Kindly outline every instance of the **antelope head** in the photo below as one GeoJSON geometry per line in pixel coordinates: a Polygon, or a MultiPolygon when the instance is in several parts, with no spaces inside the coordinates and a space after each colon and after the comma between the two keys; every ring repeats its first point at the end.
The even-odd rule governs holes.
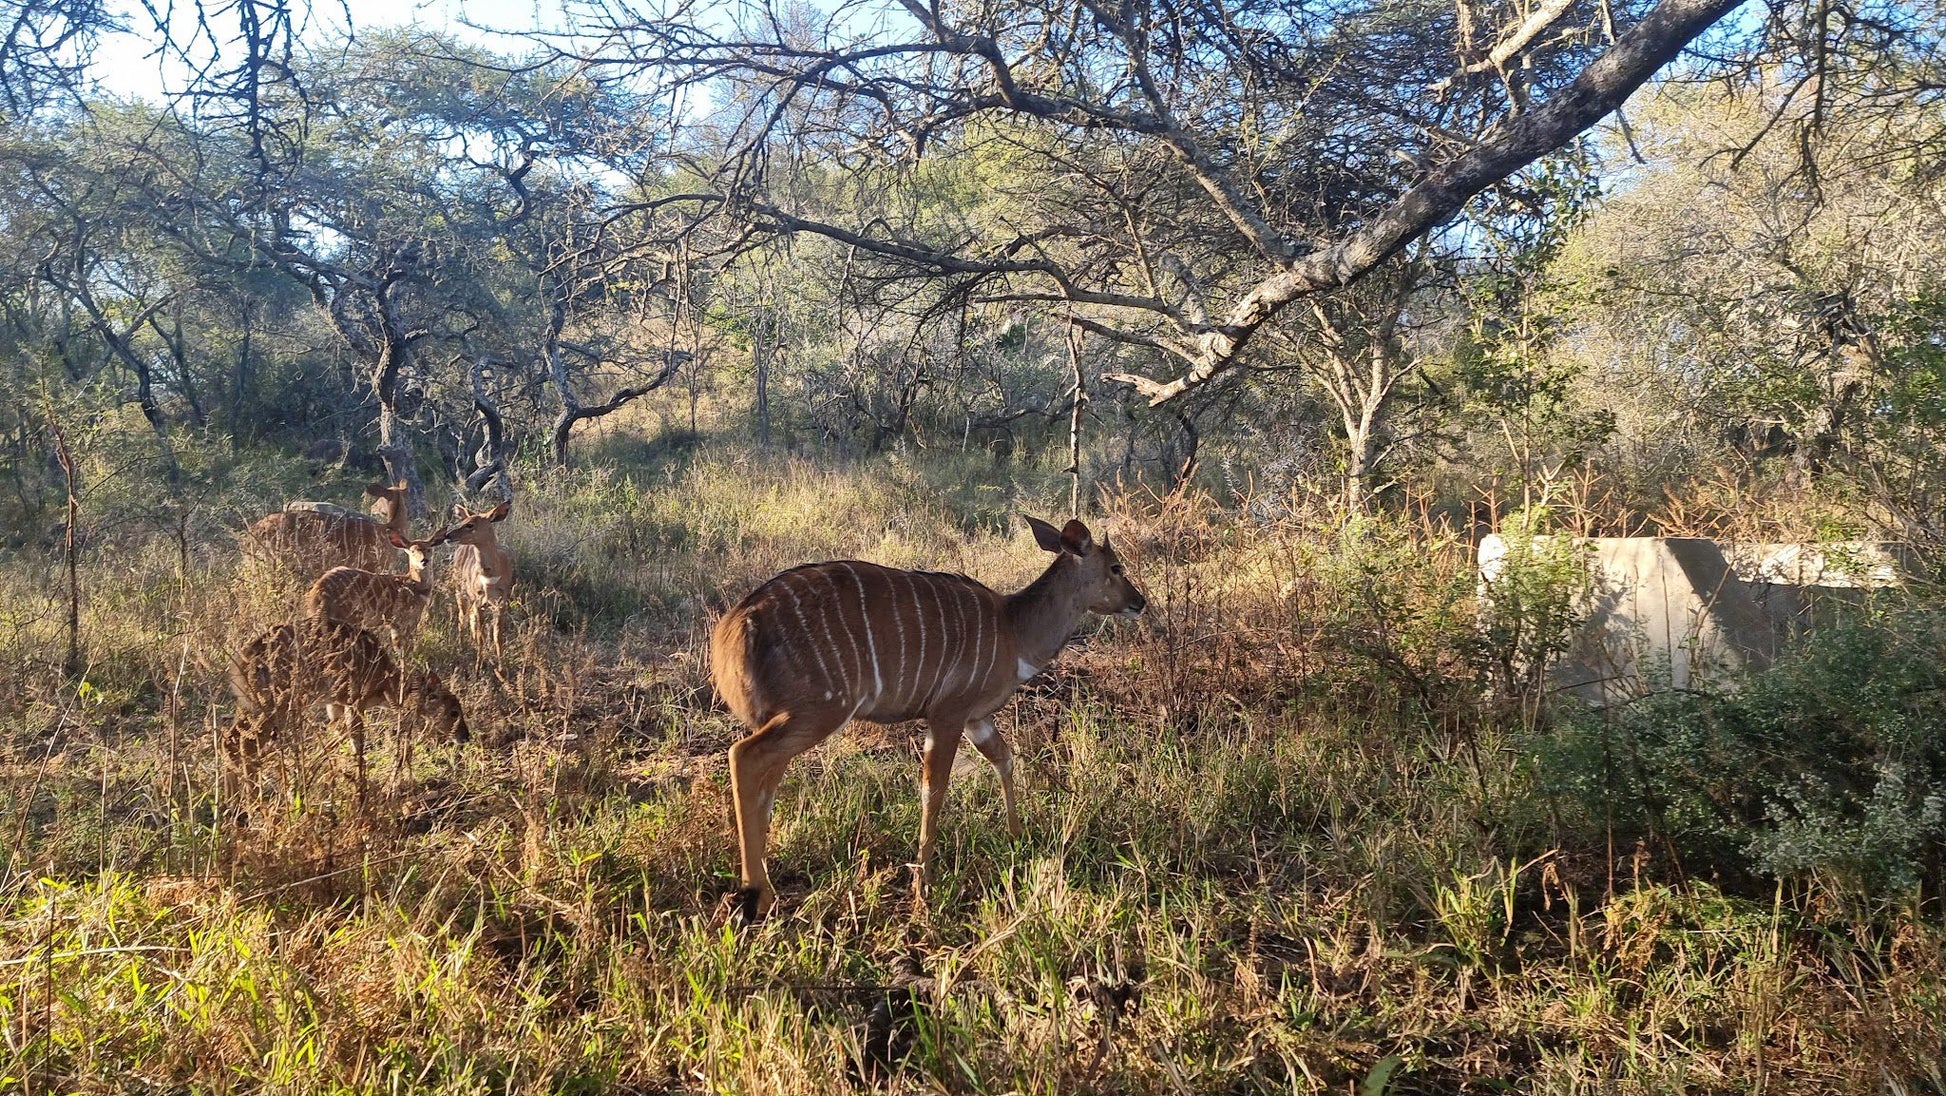
{"type": "Polygon", "coordinates": [[[395,530],[387,530],[387,538],[393,548],[406,553],[408,562],[408,575],[415,581],[419,581],[423,576],[426,563],[433,549],[445,542],[449,531],[444,531],[429,538],[409,541],[395,530]]]}
{"type": "Polygon", "coordinates": [[[436,542],[478,545],[494,541],[491,525],[504,520],[510,514],[510,502],[503,501],[488,511],[477,513],[458,508],[462,517],[435,538],[436,542]]]}
{"type": "Polygon", "coordinates": [[[409,486],[406,481],[401,480],[396,483],[376,482],[365,486],[365,493],[373,500],[369,510],[380,524],[402,529],[405,524],[409,486]]]}
{"type": "Polygon", "coordinates": [[[1072,519],[1058,531],[1049,523],[1027,516],[1027,521],[1040,547],[1060,558],[1072,558],[1068,573],[1076,591],[1079,607],[1096,614],[1131,616],[1139,615],[1146,606],[1146,598],[1126,577],[1124,567],[1105,536],[1097,545],[1085,523],[1072,519]]]}

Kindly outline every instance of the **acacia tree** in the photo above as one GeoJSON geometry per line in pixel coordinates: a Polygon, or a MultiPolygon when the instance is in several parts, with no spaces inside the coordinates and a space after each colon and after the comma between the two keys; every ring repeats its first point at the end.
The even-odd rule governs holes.
{"type": "Polygon", "coordinates": [[[769,232],[816,232],[847,243],[891,273],[958,282],[978,297],[1059,304],[1090,332],[1143,347],[1173,365],[1172,375],[1121,377],[1157,403],[1205,384],[1243,363],[1258,333],[1293,302],[1352,283],[1458,213],[1469,200],[1595,124],[1734,6],[1736,0],[1661,0],[1657,3],[1342,2],[1297,8],[1265,0],[1218,6],[1084,0],[952,7],[902,0],[903,22],[842,4],[825,18],[762,3],[744,18],[715,5],[684,5],[653,19],[617,3],[607,8],[611,34],[584,58],[662,77],[674,91],[714,88],[722,117],[697,165],[709,183],[684,197],[769,232]],[[814,200],[819,187],[803,164],[838,163],[878,183],[948,169],[1005,198],[1005,217],[823,219],[814,200]]]}
{"type": "Polygon", "coordinates": [[[643,118],[614,92],[548,68],[513,70],[488,55],[423,38],[377,33],[354,47],[298,53],[285,79],[255,84],[255,128],[179,117],[156,128],[181,140],[136,139],[114,149],[120,176],[142,189],[148,215],[194,262],[229,275],[272,271],[303,289],[360,370],[376,407],[379,452],[392,476],[421,488],[414,442],[430,428],[480,415],[486,425],[484,453],[464,481],[489,468],[504,470],[509,434],[499,395],[552,388],[560,406],[550,437],[561,458],[573,425],[613,410],[666,382],[679,358],[648,351],[626,332],[668,286],[645,274],[644,249],[619,245],[611,196],[590,180],[644,175],[643,118]],[[589,389],[605,382],[612,390],[590,398],[589,389]]]}
{"type": "MultiPolygon", "coordinates": [[[[378,114],[387,133],[406,130],[440,154],[435,199],[448,264],[465,272],[442,293],[443,308],[464,318],[459,356],[473,363],[465,391],[486,422],[487,455],[467,480],[489,465],[504,465],[504,434],[479,361],[486,355],[501,389],[545,386],[555,402],[547,443],[556,462],[567,462],[573,430],[666,385],[691,351],[668,343],[700,280],[682,239],[661,240],[622,182],[653,176],[654,149],[663,125],[655,106],[618,85],[596,83],[560,64],[519,64],[446,40],[378,34],[351,55],[359,98],[378,114]]],[[[434,336],[454,342],[451,330],[434,336]]]]}
{"type": "Polygon", "coordinates": [[[100,0],[0,0],[0,118],[16,125],[55,103],[71,103],[79,99],[86,68],[99,35],[115,26],[116,18],[100,0]]]}
{"type": "Polygon", "coordinates": [[[1826,90],[1821,103],[1791,100],[1790,84],[1772,79],[1733,92],[1689,95],[1644,118],[1637,139],[1655,158],[1633,187],[1595,211],[1553,266],[1555,307],[1573,324],[1573,347],[1603,372],[1602,399],[1632,409],[1630,427],[1639,435],[1701,434],[1718,454],[1736,453],[1756,468],[1779,467],[1799,483],[1834,475],[1873,489],[1884,524],[1936,538],[1945,471],[1939,459],[1941,344],[1946,336],[1946,188],[1936,168],[1946,143],[1946,113],[1926,98],[1900,101],[1877,87],[1826,90]],[[1813,108],[1824,116],[1811,131],[1813,108]]]}
{"type": "Polygon", "coordinates": [[[1419,361],[1408,341],[1409,313],[1432,274],[1432,262],[1421,253],[1390,264],[1345,292],[1310,300],[1310,320],[1300,336],[1290,340],[1291,352],[1336,407],[1345,438],[1344,501],[1346,513],[1354,516],[1367,510],[1381,461],[1390,445],[1388,410],[1395,394],[1417,370],[1419,361]]]}
{"type": "Polygon", "coordinates": [[[24,345],[41,344],[62,361],[69,380],[76,383],[113,382],[139,410],[155,436],[164,477],[174,483],[179,474],[165,402],[178,402],[192,426],[206,423],[207,414],[179,318],[199,288],[195,272],[182,266],[149,224],[142,188],[126,178],[102,152],[131,132],[146,130],[155,121],[141,113],[102,112],[78,117],[62,125],[43,124],[29,128],[0,150],[0,227],[4,227],[4,245],[0,245],[0,294],[7,298],[6,321],[13,339],[24,345]]]}

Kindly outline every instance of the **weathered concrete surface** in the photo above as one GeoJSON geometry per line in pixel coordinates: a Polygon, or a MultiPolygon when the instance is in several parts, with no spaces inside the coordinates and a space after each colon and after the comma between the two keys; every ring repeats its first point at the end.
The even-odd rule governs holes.
{"type": "Polygon", "coordinates": [[[1815,543],[1784,543],[1740,542],[1727,545],[1724,552],[1742,580],[1796,587],[1815,587],[1835,589],[1880,589],[1902,584],[1912,573],[1913,561],[1906,545],[1867,541],[1839,541],[1815,543]]]}
{"type": "MultiPolygon", "coordinates": [[[[1573,542],[1585,552],[1591,579],[1574,608],[1586,620],[1551,675],[1558,688],[1593,704],[1611,703],[1658,689],[1682,689],[1726,684],[1737,671],[1769,665],[1789,633],[1795,610],[1761,603],[1714,542],[1704,538],[1585,538],[1573,542]]],[[[1508,565],[1509,543],[1496,533],[1483,539],[1478,549],[1483,596],[1490,599],[1492,587],[1508,565]]]]}

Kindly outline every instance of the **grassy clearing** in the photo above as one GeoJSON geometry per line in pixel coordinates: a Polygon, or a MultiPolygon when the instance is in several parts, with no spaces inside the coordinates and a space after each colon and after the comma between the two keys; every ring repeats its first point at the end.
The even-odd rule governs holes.
{"type": "Polygon", "coordinates": [[[1469,669],[1471,581],[1463,546],[1427,527],[1382,527],[1345,539],[1296,506],[1244,522],[1198,498],[1116,497],[1104,522],[1155,604],[1146,621],[1104,628],[1029,687],[1000,720],[1020,752],[1027,838],[1005,838],[995,780],[970,752],[955,783],[932,892],[915,899],[907,866],[918,836],[915,744],[905,729],[860,728],[806,755],[785,784],[771,856],[787,913],[741,934],[721,914],[735,877],[723,754],[735,730],[709,703],[702,645],[709,611],[784,565],[842,555],[965,571],[1003,588],[1025,580],[1041,562],[1007,514],[1056,512],[1060,481],[957,465],[768,463],[700,452],[662,466],[533,475],[503,536],[521,572],[509,658],[499,674],[475,668],[438,607],[415,657],[452,676],[488,746],[418,750],[408,773],[380,746],[377,822],[353,816],[343,757],[285,766],[261,800],[219,804],[212,737],[227,715],[226,654],[286,611],[290,592],[238,574],[220,522],[186,539],[130,530],[89,552],[83,571],[85,686],[62,680],[58,576],[40,555],[0,571],[0,674],[9,870],[0,912],[0,1088],[40,1091],[833,1092],[849,1087],[956,1092],[1945,1092],[1946,941],[1927,895],[1870,901],[1814,874],[1777,881],[1715,880],[1552,793],[1538,768],[1553,730],[1523,706],[1484,703],[1469,669]]]}

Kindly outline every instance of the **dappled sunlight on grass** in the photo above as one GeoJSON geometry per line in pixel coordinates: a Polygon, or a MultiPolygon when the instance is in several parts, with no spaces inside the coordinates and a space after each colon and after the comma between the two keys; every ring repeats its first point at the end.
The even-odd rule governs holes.
{"type": "Polygon", "coordinates": [[[0,644],[10,870],[0,920],[0,1077],[41,1090],[837,1092],[851,1085],[950,1092],[1851,1091],[1936,1076],[1946,1008],[1946,937],[1911,904],[1862,904],[1806,881],[1741,888],[1686,872],[1652,842],[1609,849],[1599,824],[1536,792],[1528,706],[1491,703],[1469,663],[1471,578],[1463,544],[1444,529],[1400,524],[1347,540],[1299,509],[1248,520],[1192,497],[1119,496],[1101,519],[1153,601],[1145,619],[1102,626],[1027,687],[999,719],[1018,750],[1026,837],[1007,839],[994,774],[974,757],[955,778],[931,889],[914,894],[918,770],[911,728],[854,728],[799,759],[780,793],[770,860],[785,902],[778,917],[739,931],[722,901],[736,883],[724,751],[738,731],[711,703],[702,641],[711,611],[787,564],[840,556],[964,571],[1008,589],[1044,561],[1007,512],[1057,513],[1058,480],[1038,495],[987,488],[971,468],[763,462],[700,451],[648,480],[611,468],[534,473],[503,535],[520,575],[506,662],[476,666],[441,595],[412,658],[450,677],[478,740],[402,756],[389,719],[374,725],[374,809],[357,813],[346,751],[326,739],[224,799],[212,739],[228,718],[227,653],[286,612],[289,594],[237,572],[218,529],[184,555],[168,543],[87,557],[83,685],[63,681],[55,576],[26,566],[5,570],[0,644]]]}

